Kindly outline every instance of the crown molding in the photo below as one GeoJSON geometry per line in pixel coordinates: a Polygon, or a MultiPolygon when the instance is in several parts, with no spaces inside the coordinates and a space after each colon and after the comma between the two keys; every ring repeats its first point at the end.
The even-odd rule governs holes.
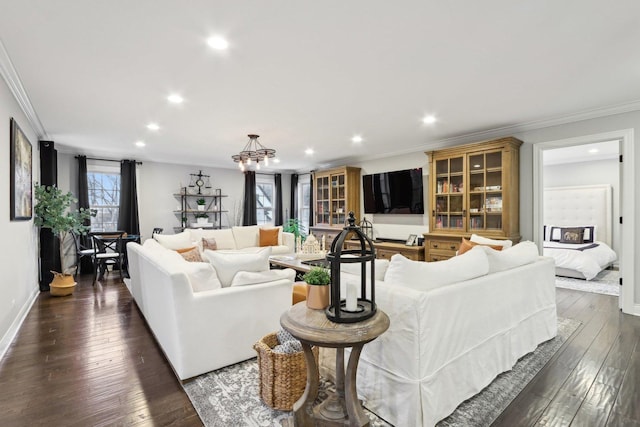
{"type": "Polygon", "coordinates": [[[36,133],[39,140],[45,140],[49,139],[47,134],[37,114],[34,109],[18,74],[1,39],[0,42],[0,73],[26,117],[31,127],[36,133]]]}

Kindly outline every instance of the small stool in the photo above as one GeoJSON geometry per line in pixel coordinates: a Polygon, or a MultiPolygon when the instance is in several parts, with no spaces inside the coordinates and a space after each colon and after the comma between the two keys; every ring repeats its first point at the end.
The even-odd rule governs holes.
{"type": "Polygon", "coordinates": [[[306,301],[307,290],[307,286],[306,282],[296,282],[293,284],[292,299],[292,305],[294,305],[298,303],[299,302],[306,301]]]}

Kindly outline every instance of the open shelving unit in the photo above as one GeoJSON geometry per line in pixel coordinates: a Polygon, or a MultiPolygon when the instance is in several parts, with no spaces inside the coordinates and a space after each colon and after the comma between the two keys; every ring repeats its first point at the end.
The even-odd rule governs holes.
{"type": "Polygon", "coordinates": [[[180,226],[174,227],[174,231],[182,231],[188,228],[199,228],[222,229],[222,213],[227,212],[222,206],[222,198],[227,197],[227,195],[222,194],[221,189],[215,189],[212,194],[189,194],[184,186],[179,193],[173,195],[180,200],[181,209],[174,211],[175,215],[179,215],[180,226]],[[205,224],[196,222],[199,214],[206,214],[211,220],[205,224]],[[198,209],[197,200],[204,199],[206,203],[203,210],[198,209]]]}

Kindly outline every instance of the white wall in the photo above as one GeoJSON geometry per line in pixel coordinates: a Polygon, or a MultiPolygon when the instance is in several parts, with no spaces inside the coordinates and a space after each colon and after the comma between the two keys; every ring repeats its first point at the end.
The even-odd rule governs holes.
{"type": "Polygon", "coordinates": [[[39,156],[38,139],[36,135],[6,84],[4,79],[0,78],[0,149],[3,165],[0,169],[0,211],[2,215],[0,221],[0,233],[3,242],[0,260],[0,270],[3,274],[0,283],[0,338],[0,356],[2,356],[11,342],[22,319],[26,314],[38,292],[39,287],[38,256],[39,246],[37,230],[32,221],[10,221],[10,162],[9,158],[10,148],[10,118],[13,117],[32,144],[32,175],[34,183],[39,181],[39,156]]]}
{"type": "Polygon", "coordinates": [[[544,187],[555,187],[588,185],[609,184],[612,188],[612,247],[616,253],[621,254],[620,239],[620,227],[618,219],[620,215],[619,210],[619,162],[617,158],[603,160],[550,165],[544,167],[544,187]]]}

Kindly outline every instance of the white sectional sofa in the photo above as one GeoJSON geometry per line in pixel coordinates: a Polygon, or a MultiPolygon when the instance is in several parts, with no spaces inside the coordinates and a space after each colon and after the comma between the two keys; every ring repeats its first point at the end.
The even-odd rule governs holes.
{"type": "MultiPolygon", "coordinates": [[[[272,229],[275,227],[245,226],[239,226],[226,229],[187,229],[180,233],[174,234],[157,234],[153,237],[165,247],[173,249],[182,249],[191,246],[197,246],[202,247],[202,238],[214,238],[217,244],[217,249],[224,250],[228,250],[251,251],[260,247],[260,229],[272,229]]],[[[295,249],[295,239],[293,233],[283,232],[282,227],[278,227],[280,231],[278,237],[278,244],[271,246],[273,255],[294,253],[295,249]]]]}
{"type": "MultiPolygon", "coordinates": [[[[376,340],[364,346],[357,371],[357,391],[366,407],[396,426],[432,426],[453,412],[460,403],[478,393],[500,373],[511,369],[519,358],[535,349],[537,345],[554,337],[557,332],[554,268],[553,259],[538,256],[537,249],[532,242],[523,242],[501,252],[485,247],[477,247],[466,253],[446,261],[428,263],[411,261],[397,254],[390,261],[376,260],[376,303],[390,318],[390,329],[376,340]]],[[[331,371],[334,366],[328,352],[324,352],[323,371],[331,371]]],[[[359,279],[343,271],[341,283],[359,279]]]]}
{"type": "Polygon", "coordinates": [[[177,252],[163,247],[152,239],[148,239],[143,246],[132,242],[127,245],[130,275],[129,288],[155,337],[179,379],[184,380],[232,364],[255,357],[252,345],[265,335],[279,329],[279,316],[290,307],[293,281],[295,274],[293,270],[269,270],[268,257],[272,248],[267,248],[251,253],[221,251],[216,256],[218,271],[209,262],[188,262],[177,252]]]}

